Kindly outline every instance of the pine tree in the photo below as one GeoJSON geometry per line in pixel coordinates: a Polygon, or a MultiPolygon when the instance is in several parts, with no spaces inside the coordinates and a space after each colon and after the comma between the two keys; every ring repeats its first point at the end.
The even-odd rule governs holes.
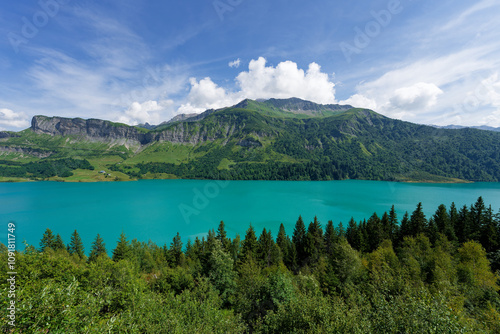
{"type": "Polygon", "coordinates": [[[225,230],[225,225],[223,221],[221,221],[217,230],[216,239],[218,239],[221,243],[223,248],[226,252],[229,251],[230,245],[231,245],[231,241],[227,238],[227,234],[225,230]]]}
{"type": "Polygon", "coordinates": [[[247,229],[244,241],[243,240],[242,255],[244,260],[245,260],[250,257],[251,258],[256,259],[257,247],[257,239],[255,234],[255,230],[250,223],[250,227],[247,229]]]}
{"type": "Polygon", "coordinates": [[[394,242],[397,237],[399,230],[398,232],[399,227],[398,226],[397,213],[396,213],[394,205],[393,204],[389,213],[389,217],[390,235],[390,239],[394,242]]]}
{"type": "Polygon", "coordinates": [[[322,254],[324,249],[323,236],[323,231],[317,217],[314,217],[314,221],[309,224],[308,229],[306,234],[304,248],[305,254],[308,264],[316,264],[322,254]]]}
{"type": "Polygon", "coordinates": [[[325,232],[324,241],[325,247],[325,251],[327,255],[331,255],[333,251],[333,245],[339,241],[339,238],[335,229],[333,225],[333,221],[331,220],[327,222],[327,226],[325,232]]]}
{"type": "Polygon", "coordinates": [[[441,233],[447,237],[451,241],[455,241],[456,237],[454,229],[447,210],[445,205],[441,204],[438,208],[433,217],[436,227],[437,232],[441,233]]]}
{"type": "Polygon", "coordinates": [[[272,262],[272,255],[274,243],[271,233],[271,231],[266,231],[266,229],[264,228],[258,240],[258,245],[257,249],[258,259],[263,262],[266,266],[270,266],[272,262]]]}
{"type": "Polygon", "coordinates": [[[56,250],[60,250],[65,249],[65,246],[61,236],[59,235],[61,234],[57,234],[55,238],[55,240],[53,245],[53,249],[56,250]]]}
{"type": "Polygon", "coordinates": [[[279,230],[276,241],[277,246],[279,247],[282,255],[283,259],[287,259],[289,250],[289,246],[287,240],[287,238],[284,225],[281,222],[279,229],[279,230]]]}
{"type": "Polygon", "coordinates": [[[305,239],[306,231],[304,222],[301,216],[299,216],[295,226],[292,238],[292,241],[295,246],[297,257],[298,264],[300,265],[305,258],[305,239]]]}
{"type": "Polygon", "coordinates": [[[48,248],[54,249],[56,239],[52,232],[49,228],[47,228],[44,233],[42,238],[40,242],[40,251],[43,252],[48,248]]]}
{"type": "Polygon", "coordinates": [[[366,242],[368,247],[368,251],[371,252],[375,250],[383,240],[384,232],[382,224],[380,219],[375,212],[368,220],[366,224],[366,242]]]}
{"type": "Polygon", "coordinates": [[[490,204],[490,207],[486,210],[485,219],[481,229],[481,235],[480,240],[482,245],[488,253],[497,250],[499,245],[499,241],[498,228],[497,224],[494,218],[493,211],[490,204]]]}
{"type": "Polygon", "coordinates": [[[104,241],[101,236],[98,233],[92,245],[91,250],[88,260],[88,262],[92,262],[97,260],[98,257],[102,255],[106,255],[107,253],[104,241]]]}
{"type": "Polygon", "coordinates": [[[412,236],[416,236],[421,233],[425,233],[427,229],[427,222],[424,213],[423,214],[422,204],[423,203],[419,202],[416,209],[412,214],[410,220],[410,232],[412,236]]]}
{"type": "Polygon", "coordinates": [[[171,258],[174,266],[178,266],[180,264],[182,255],[182,246],[183,246],[179,232],[178,231],[176,235],[173,239],[170,245],[169,253],[171,254],[171,258]]]}
{"type": "Polygon", "coordinates": [[[486,208],[482,197],[480,196],[470,210],[471,226],[472,233],[470,237],[471,239],[479,241],[480,239],[480,232],[486,220],[486,208]]]}
{"type": "Polygon", "coordinates": [[[113,250],[113,254],[112,257],[113,261],[118,261],[122,260],[126,258],[129,251],[129,243],[123,231],[120,235],[116,248],[113,250]]]}
{"type": "Polygon", "coordinates": [[[460,244],[472,239],[471,220],[471,216],[468,208],[465,204],[460,210],[458,214],[458,217],[455,231],[456,231],[457,238],[460,244]]]}
{"type": "Polygon", "coordinates": [[[75,230],[71,236],[71,238],[70,242],[67,247],[69,254],[75,254],[81,258],[85,257],[83,243],[76,229],[75,230]]]}
{"type": "Polygon", "coordinates": [[[402,244],[404,237],[408,236],[411,234],[410,227],[410,221],[408,212],[405,212],[405,213],[402,220],[401,221],[400,229],[399,230],[398,245],[402,244]]]}

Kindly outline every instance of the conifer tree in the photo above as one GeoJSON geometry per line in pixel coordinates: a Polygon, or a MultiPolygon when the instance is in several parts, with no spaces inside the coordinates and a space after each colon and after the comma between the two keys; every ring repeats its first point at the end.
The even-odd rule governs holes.
{"type": "Polygon", "coordinates": [[[266,229],[264,228],[258,240],[258,246],[257,251],[259,260],[261,260],[265,265],[269,267],[271,265],[272,259],[274,242],[271,233],[271,231],[266,231],[266,229]]]}
{"type": "Polygon", "coordinates": [[[292,241],[295,246],[297,255],[297,258],[298,264],[301,264],[305,257],[305,239],[306,231],[304,222],[301,216],[299,216],[295,226],[292,238],[292,241]]]}
{"type": "Polygon", "coordinates": [[[91,251],[88,260],[88,262],[92,262],[96,261],[98,257],[102,255],[106,255],[107,253],[104,241],[100,235],[99,233],[92,244],[91,251]]]}
{"type": "Polygon", "coordinates": [[[247,229],[245,237],[243,243],[242,252],[242,256],[245,261],[248,257],[255,259],[256,258],[257,248],[257,240],[256,236],[255,231],[251,224],[249,225],[251,226],[247,229]]]}
{"type": "Polygon", "coordinates": [[[394,242],[398,234],[398,229],[399,229],[398,225],[397,214],[394,206],[393,204],[389,213],[389,217],[390,235],[390,239],[394,242]]]}
{"type": "Polygon", "coordinates": [[[169,257],[172,259],[174,266],[178,266],[180,264],[182,255],[182,246],[183,246],[179,232],[178,231],[176,235],[173,239],[170,245],[170,247],[169,252],[171,256],[169,257]]]}
{"type": "Polygon", "coordinates": [[[465,204],[458,213],[458,217],[456,227],[456,233],[459,243],[461,244],[469,240],[472,240],[472,228],[470,211],[465,204]]]}
{"type": "Polygon", "coordinates": [[[494,218],[492,209],[491,204],[487,210],[486,208],[485,220],[482,226],[480,233],[481,233],[480,240],[482,245],[488,253],[497,250],[499,245],[499,233],[497,224],[494,218]]]}
{"type": "Polygon", "coordinates": [[[441,204],[436,211],[433,217],[434,223],[435,221],[435,226],[438,232],[443,234],[451,241],[455,241],[456,237],[453,224],[452,223],[448,212],[445,205],[441,204]]]}
{"type": "Polygon", "coordinates": [[[427,229],[427,222],[424,213],[423,214],[422,204],[423,203],[419,202],[416,209],[415,210],[412,214],[410,220],[410,232],[412,236],[416,236],[421,233],[425,233],[427,229]]]}
{"type": "Polygon", "coordinates": [[[279,230],[276,241],[277,246],[279,247],[282,255],[283,259],[287,259],[289,250],[289,246],[287,240],[287,238],[284,225],[281,222],[279,229],[279,230]]]}
{"type": "Polygon", "coordinates": [[[73,254],[75,254],[81,258],[83,258],[85,254],[84,253],[84,248],[83,243],[76,229],[75,230],[71,236],[70,242],[67,247],[68,253],[72,255],[73,254]]]}
{"type": "Polygon", "coordinates": [[[53,243],[53,248],[54,250],[58,250],[65,249],[65,246],[61,236],[59,235],[61,234],[57,234],[55,238],[54,245],[53,243]]]}
{"type": "Polygon", "coordinates": [[[225,225],[223,221],[221,221],[217,230],[216,239],[218,239],[221,243],[223,248],[226,252],[229,251],[230,245],[231,245],[231,241],[227,238],[227,233],[225,230],[225,225]]]}
{"type": "Polygon", "coordinates": [[[54,249],[56,239],[52,232],[49,228],[47,228],[44,233],[42,238],[40,242],[40,251],[43,252],[48,248],[54,249]]]}
{"type": "Polygon", "coordinates": [[[113,251],[113,253],[112,257],[113,261],[118,261],[122,260],[126,258],[129,251],[129,243],[123,231],[122,231],[118,240],[116,248],[113,251]]]}
{"type": "Polygon", "coordinates": [[[315,215],[314,221],[309,224],[305,239],[305,246],[304,244],[305,255],[308,263],[315,264],[319,259],[319,258],[323,252],[324,247],[323,238],[323,231],[319,222],[315,215]]]}
{"type": "Polygon", "coordinates": [[[405,212],[405,213],[402,220],[401,219],[401,223],[399,231],[398,244],[401,244],[406,236],[408,236],[411,234],[410,227],[410,221],[408,212],[405,212]]]}
{"type": "Polygon", "coordinates": [[[333,221],[329,219],[325,232],[324,239],[325,251],[327,255],[331,255],[333,250],[333,245],[338,242],[339,239],[336,231],[333,225],[333,221]]]}
{"type": "Polygon", "coordinates": [[[480,232],[485,224],[486,220],[486,208],[482,197],[480,196],[470,210],[470,216],[471,230],[472,232],[469,238],[474,240],[479,241],[481,232],[480,232]]]}

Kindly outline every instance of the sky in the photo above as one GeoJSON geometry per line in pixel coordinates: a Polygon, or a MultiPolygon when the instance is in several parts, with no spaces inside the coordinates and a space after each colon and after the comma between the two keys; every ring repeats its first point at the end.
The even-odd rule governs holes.
{"type": "Polygon", "coordinates": [[[323,104],[350,104],[357,107],[369,108],[389,117],[422,124],[475,126],[479,125],[500,126],[500,2],[496,0],[443,0],[438,2],[423,0],[324,1],[268,0],[204,0],[176,1],[154,0],[20,0],[2,2],[0,8],[0,130],[21,130],[29,127],[32,116],[39,115],[106,119],[134,125],[141,123],[159,124],[180,113],[198,113],[207,109],[231,106],[246,98],[257,99],[297,97],[323,104]]]}

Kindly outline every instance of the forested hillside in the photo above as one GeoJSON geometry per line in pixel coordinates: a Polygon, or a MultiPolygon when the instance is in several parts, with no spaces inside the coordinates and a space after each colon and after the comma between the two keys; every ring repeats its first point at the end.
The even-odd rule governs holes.
{"type": "Polygon", "coordinates": [[[245,100],[235,106],[216,110],[208,110],[204,113],[146,129],[102,120],[35,116],[31,128],[17,133],[0,132],[0,180],[43,179],[70,181],[104,181],[100,171],[112,176],[107,180],[129,180],[155,178],[179,178],[253,180],[326,180],[359,179],[399,181],[435,181],[439,182],[488,181],[498,182],[500,178],[500,133],[467,128],[461,129],[443,129],[391,119],[369,110],[336,105],[321,105],[299,99],[271,100],[264,101],[245,100]],[[94,170],[75,165],[68,171],[50,175],[15,169],[11,163],[23,164],[33,162],[54,163],[67,158],[89,161],[94,170]]]}
{"type": "MultiPolygon", "coordinates": [[[[66,246],[61,236],[47,229],[36,248],[28,245],[23,253],[16,253],[17,273],[17,308],[15,333],[457,333],[498,333],[500,329],[499,271],[500,267],[500,217],[479,198],[473,205],[460,207],[440,205],[432,217],[425,217],[420,203],[412,213],[397,217],[393,206],[389,211],[358,222],[351,220],[347,226],[334,226],[333,222],[305,221],[299,216],[293,231],[285,231],[283,224],[278,231],[256,231],[250,225],[244,237],[228,238],[223,222],[201,239],[183,241],[178,233],[169,245],[158,246],[150,242],[130,241],[124,233],[109,247],[98,234],[89,250],[84,250],[82,241],[76,229],[66,246]]],[[[8,249],[2,245],[0,256],[3,263],[7,263],[8,249]]],[[[6,270],[0,273],[1,288],[7,289],[6,270]]],[[[2,293],[2,308],[6,310],[7,296],[2,293]]],[[[6,324],[5,312],[1,312],[2,324],[6,324]]]]}

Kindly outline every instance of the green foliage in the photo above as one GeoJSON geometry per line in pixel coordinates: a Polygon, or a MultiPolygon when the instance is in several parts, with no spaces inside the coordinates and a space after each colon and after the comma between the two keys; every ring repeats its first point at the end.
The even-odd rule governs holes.
{"type": "Polygon", "coordinates": [[[72,233],[70,242],[67,247],[68,253],[72,255],[72,254],[76,254],[79,258],[84,258],[85,254],[84,250],[84,246],[82,241],[76,229],[74,229],[76,230],[72,233]]]}
{"type": "Polygon", "coordinates": [[[98,233],[92,245],[91,251],[88,260],[90,262],[96,261],[100,256],[107,256],[107,254],[104,241],[101,236],[98,233]]]}
{"type": "MultiPolygon", "coordinates": [[[[258,239],[251,225],[244,240],[228,238],[222,221],[217,231],[210,229],[207,237],[188,242],[184,251],[179,233],[174,237],[170,246],[159,247],[151,242],[130,241],[121,233],[111,260],[106,254],[104,242],[99,234],[94,240],[88,262],[84,258],[82,241],[75,229],[68,247],[50,229],[46,230],[40,243],[41,253],[29,246],[23,253],[16,252],[16,333],[77,333],[81,332],[98,333],[497,333],[500,329],[500,276],[491,270],[499,266],[500,250],[497,244],[483,238],[481,232],[488,226],[499,228],[499,218],[479,199],[472,207],[459,210],[441,206],[427,222],[419,204],[411,219],[406,214],[398,226],[394,208],[380,217],[376,214],[358,223],[352,219],[346,231],[329,221],[324,232],[317,218],[306,229],[302,219],[298,219],[292,240],[281,225],[275,242],[267,229],[263,229],[258,239]],[[300,261],[297,250],[302,247],[303,256],[300,261]],[[430,225],[435,225],[436,233],[431,232],[430,225]]],[[[7,271],[0,273],[0,289],[9,289],[7,271]]],[[[7,263],[9,255],[7,247],[0,245],[0,261],[7,263]]],[[[5,309],[9,300],[4,293],[0,303],[5,309]]],[[[6,312],[0,318],[6,322],[6,312]]]]}

